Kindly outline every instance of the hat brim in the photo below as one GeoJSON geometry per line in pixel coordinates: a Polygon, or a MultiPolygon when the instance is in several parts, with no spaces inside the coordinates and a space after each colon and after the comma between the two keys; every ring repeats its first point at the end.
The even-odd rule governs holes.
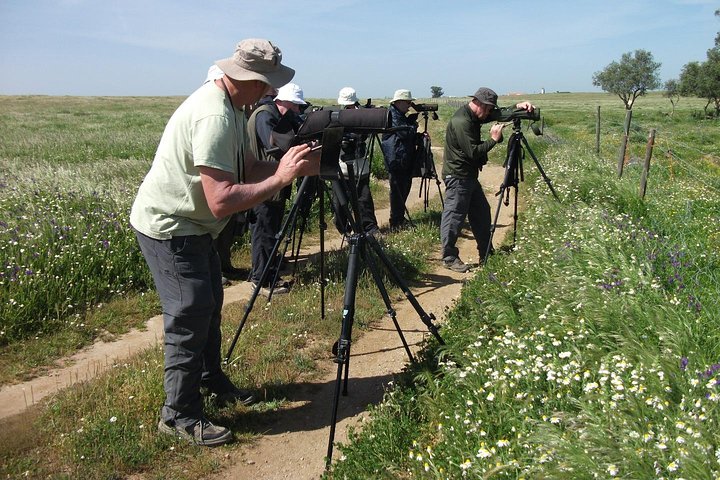
{"type": "Polygon", "coordinates": [[[279,88],[290,82],[294,76],[295,70],[281,64],[274,72],[257,72],[245,69],[237,65],[232,58],[227,58],[214,62],[223,72],[227,76],[235,80],[241,81],[258,80],[274,87],[279,88]]]}
{"type": "Polygon", "coordinates": [[[485,105],[488,105],[493,107],[494,108],[499,108],[497,104],[490,103],[482,100],[478,98],[474,95],[470,95],[467,97],[472,98],[485,105]]]}
{"type": "Polygon", "coordinates": [[[305,100],[296,99],[292,100],[284,98],[281,98],[277,96],[273,99],[276,100],[283,101],[287,101],[297,105],[307,105],[307,102],[303,101],[305,100]]]}

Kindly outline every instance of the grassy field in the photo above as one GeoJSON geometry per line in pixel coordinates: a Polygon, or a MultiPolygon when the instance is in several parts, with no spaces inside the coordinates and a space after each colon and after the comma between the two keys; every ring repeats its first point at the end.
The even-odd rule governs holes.
{"type": "Polygon", "coordinates": [[[0,148],[0,264],[0,347],[0,382],[13,381],[36,373],[59,356],[67,354],[100,337],[107,338],[144,323],[144,318],[158,309],[154,294],[138,296],[148,290],[151,280],[128,226],[129,207],[138,185],[147,171],[165,123],[181,98],[0,97],[0,124],[4,133],[0,148]]]}
{"type": "MultiPolygon", "coordinates": [[[[555,203],[530,161],[526,159],[517,247],[512,253],[498,255],[469,283],[443,334],[448,346],[439,364],[431,354],[373,414],[373,422],[343,449],[345,460],[335,466],[333,477],[366,478],[557,477],[710,478],[718,476],[718,376],[720,357],[718,295],[720,136],[717,121],[701,119],[702,100],[683,99],[671,118],[669,101],[656,93],[637,102],[624,176],[617,179],[616,163],[625,112],[619,99],[605,94],[549,94],[499,100],[505,106],[527,98],[540,107],[545,117],[545,136],[526,135],[562,199],[555,203]],[[649,129],[658,130],[646,199],[638,197],[638,182],[649,129]],[[597,105],[602,115],[600,155],[594,152],[597,105]]],[[[100,337],[110,337],[140,324],[159,311],[146,268],[128,228],[127,215],[137,186],[146,172],[165,123],[181,98],[0,97],[0,122],[4,133],[0,148],[0,381],[8,383],[37,373],[56,358],[100,337]]],[[[3,429],[1,473],[9,477],[120,478],[141,471],[158,478],[192,478],[216,469],[224,449],[209,451],[175,444],[154,434],[158,408],[162,401],[162,351],[153,349],[94,381],[54,397],[31,425],[3,429]]],[[[259,387],[267,400],[254,409],[220,410],[208,405],[212,417],[237,431],[250,432],[262,416],[282,405],[284,388],[314,375],[314,359],[336,339],[335,322],[318,323],[318,275],[311,267],[291,300],[275,299],[241,339],[230,374],[239,384],[259,387]]],[[[407,278],[413,279],[427,269],[425,254],[437,248],[437,214],[420,218],[418,230],[388,237],[388,248],[407,278]]],[[[364,276],[358,306],[360,326],[383,310],[364,276]]],[[[330,309],[340,309],[345,256],[331,257],[330,309]]],[[[444,126],[455,108],[442,102],[438,120],[427,123],[435,147],[444,145],[444,126]]],[[[241,316],[240,306],[229,306],[224,313],[229,319],[241,316]]],[[[492,161],[502,163],[504,148],[495,149],[492,161]]],[[[239,247],[234,258],[247,264],[247,254],[239,247]]],[[[235,325],[226,325],[223,338],[231,338],[235,325]]]]}

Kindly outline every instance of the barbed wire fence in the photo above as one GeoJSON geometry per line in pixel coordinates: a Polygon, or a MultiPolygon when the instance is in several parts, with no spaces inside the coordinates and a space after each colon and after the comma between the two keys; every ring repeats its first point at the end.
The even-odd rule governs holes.
{"type": "MultiPolygon", "coordinates": [[[[655,148],[671,161],[669,168],[671,176],[675,176],[674,161],[684,174],[690,180],[715,193],[720,193],[720,179],[713,180],[707,171],[703,171],[698,165],[698,159],[714,162],[720,165],[720,155],[702,150],[693,145],[689,145],[657,134],[657,129],[636,123],[631,127],[631,114],[627,114],[620,141],[618,167],[618,176],[622,177],[623,167],[630,162],[628,146],[632,144],[633,133],[648,131],[648,139],[646,147],[645,159],[641,176],[640,195],[644,197],[649,176],[651,159],[655,148]],[[698,154],[691,160],[678,153],[678,151],[694,152],[698,154]]],[[[598,114],[596,126],[596,153],[600,154],[600,117],[598,108],[598,114]]]]}

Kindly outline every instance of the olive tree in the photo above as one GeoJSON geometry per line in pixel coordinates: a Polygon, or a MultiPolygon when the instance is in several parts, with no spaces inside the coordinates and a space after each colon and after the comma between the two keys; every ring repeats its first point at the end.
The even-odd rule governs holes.
{"type": "Polygon", "coordinates": [[[675,108],[680,99],[680,85],[678,79],[672,79],[665,82],[664,89],[664,96],[669,99],[672,105],[672,111],[670,116],[674,116],[675,108]]]}
{"type": "Polygon", "coordinates": [[[657,89],[660,85],[659,70],[661,64],[654,61],[652,53],[644,50],[637,50],[633,53],[627,53],[623,54],[620,61],[614,61],[606,66],[604,70],[597,72],[593,75],[593,85],[597,86],[610,93],[618,95],[624,103],[626,110],[631,110],[636,99],[644,94],[649,90],[657,89]]]}
{"type": "Polygon", "coordinates": [[[711,48],[707,53],[707,60],[704,62],[690,62],[684,66],[680,76],[679,84],[680,92],[684,95],[693,96],[706,99],[705,112],[708,116],[708,107],[713,103],[715,111],[714,115],[720,118],[720,47],[711,48]]]}
{"type": "MultiPolygon", "coordinates": [[[[707,102],[704,108],[706,116],[709,116],[708,107],[713,103],[715,108],[714,117],[720,117],[720,31],[715,38],[715,46],[707,51],[706,62],[700,62],[694,61],[685,65],[682,70],[679,81],[679,88],[682,95],[689,96],[693,96],[706,99],[707,102]]],[[[716,10],[714,15],[720,17],[720,10],[716,10]]]]}

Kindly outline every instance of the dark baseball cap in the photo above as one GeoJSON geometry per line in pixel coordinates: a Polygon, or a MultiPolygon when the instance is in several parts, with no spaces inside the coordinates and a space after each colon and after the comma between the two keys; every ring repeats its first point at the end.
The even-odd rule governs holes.
{"type": "Polygon", "coordinates": [[[498,95],[494,91],[489,88],[485,87],[480,87],[471,97],[476,99],[480,102],[484,104],[490,105],[495,108],[498,108],[497,101],[498,95]]]}

